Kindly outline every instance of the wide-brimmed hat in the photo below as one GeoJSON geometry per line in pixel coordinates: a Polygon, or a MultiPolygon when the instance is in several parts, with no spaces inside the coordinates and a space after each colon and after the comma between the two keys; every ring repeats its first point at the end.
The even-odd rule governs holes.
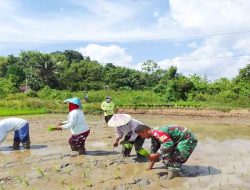
{"type": "Polygon", "coordinates": [[[114,114],[110,120],[109,119],[108,126],[111,127],[117,127],[125,125],[131,120],[131,116],[127,114],[114,114]]]}
{"type": "Polygon", "coordinates": [[[79,106],[81,109],[82,107],[82,106],[81,102],[79,98],[72,98],[64,100],[65,104],[67,102],[72,103],[79,106]]]}

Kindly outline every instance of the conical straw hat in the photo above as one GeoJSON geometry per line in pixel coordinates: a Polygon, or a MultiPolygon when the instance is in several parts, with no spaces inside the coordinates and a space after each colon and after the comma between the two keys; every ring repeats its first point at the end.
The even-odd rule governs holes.
{"type": "Polygon", "coordinates": [[[111,127],[117,127],[125,125],[131,120],[131,116],[127,114],[114,114],[110,120],[109,119],[108,126],[111,127]]]}

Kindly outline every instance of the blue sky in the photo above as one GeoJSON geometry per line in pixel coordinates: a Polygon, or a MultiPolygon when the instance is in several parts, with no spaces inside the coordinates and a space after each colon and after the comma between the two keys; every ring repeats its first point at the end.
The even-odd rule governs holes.
{"type": "Polygon", "coordinates": [[[150,59],[155,60],[162,68],[166,69],[172,65],[178,66],[178,71],[186,75],[195,74],[207,76],[211,81],[223,77],[233,78],[237,74],[239,69],[249,64],[250,46],[250,0],[212,0],[208,1],[194,0],[52,0],[0,0],[0,57],[12,54],[18,55],[20,51],[31,50],[36,50],[44,52],[50,52],[69,49],[80,51],[83,55],[87,56],[104,64],[110,62],[122,66],[140,69],[142,63],[150,59]]]}

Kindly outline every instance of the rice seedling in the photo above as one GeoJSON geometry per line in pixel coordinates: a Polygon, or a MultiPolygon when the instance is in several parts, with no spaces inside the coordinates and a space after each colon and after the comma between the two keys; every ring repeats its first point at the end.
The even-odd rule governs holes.
{"type": "Polygon", "coordinates": [[[87,176],[85,170],[83,170],[83,178],[86,178],[87,176]]]}
{"type": "Polygon", "coordinates": [[[235,165],[234,164],[233,167],[234,173],[236,169],[235,165]]]}
{"type": "Polygon", "coordinates": [[[125,147],[127,149],[132,149],[133,145],[133,144],[126,141],[121,143],[123,147],[125,147]]]}
{"type": "Polygon", "coordinates": [[[55,171],[55,173],[59,173],[61,171],[60,167],[56,166],[54,166],[53,171],[55,171]]]}
{"type": "Polygon", "coordinates": [[[93,187],[93,186],[92,182],[88,179],[86,179],[85,178],[84,183],[87,187],[93,187]]]}
{"type": "Polygon", "coordinates": [[[37,167],[36,170],[40,175],[40,176],[44,177],[42,176],[45,176],[44,170],[43,170],[39,167],[37,167]]]}
{"type": "Polygon", "coordinates": [[[48,130],[49,132],[57,130],[59,130],[56,126],[50,125],[52,126],[48,126],[48,130]]]}
{"type": "Polygon", "coordinates": [[[114,177],[116,180],[121,179],[122,179],[120,175],[120,168],[117,167],[115,172],[114,173],[114,177]]]}
{"type": "Polygon", "coordinates": [[[62,178],[60,182],[62,186],[63,185],[66,185],[67,184],[65,179],[62,178]]]}
{"type": "Polygon", "coordinates": [[[148,150],[147,152],[147,150],[142,148],[142,150],[141,148],[138,152],[137,150],[137,153],[145,157],[148,157],[150,154],[148,150]]]}
{"type": "Polygon", "coordinates": [[[24,184],[26,187],[30,185],[28,181],[25,177],[20,177],[16,178],[18,179],[20,183],[24,184]]]}

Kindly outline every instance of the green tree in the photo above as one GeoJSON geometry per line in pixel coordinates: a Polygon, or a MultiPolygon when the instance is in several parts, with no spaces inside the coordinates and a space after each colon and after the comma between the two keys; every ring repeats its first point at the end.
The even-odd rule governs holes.
{"type": "Polygon", "coordinates": [[[160,68],[156,62],[152,60],[149,60],[145,62],[142,64],[142,71],[148,73],[148,74],[152,74],[156,72],[156,71],[160,69],[160,68]]]}

